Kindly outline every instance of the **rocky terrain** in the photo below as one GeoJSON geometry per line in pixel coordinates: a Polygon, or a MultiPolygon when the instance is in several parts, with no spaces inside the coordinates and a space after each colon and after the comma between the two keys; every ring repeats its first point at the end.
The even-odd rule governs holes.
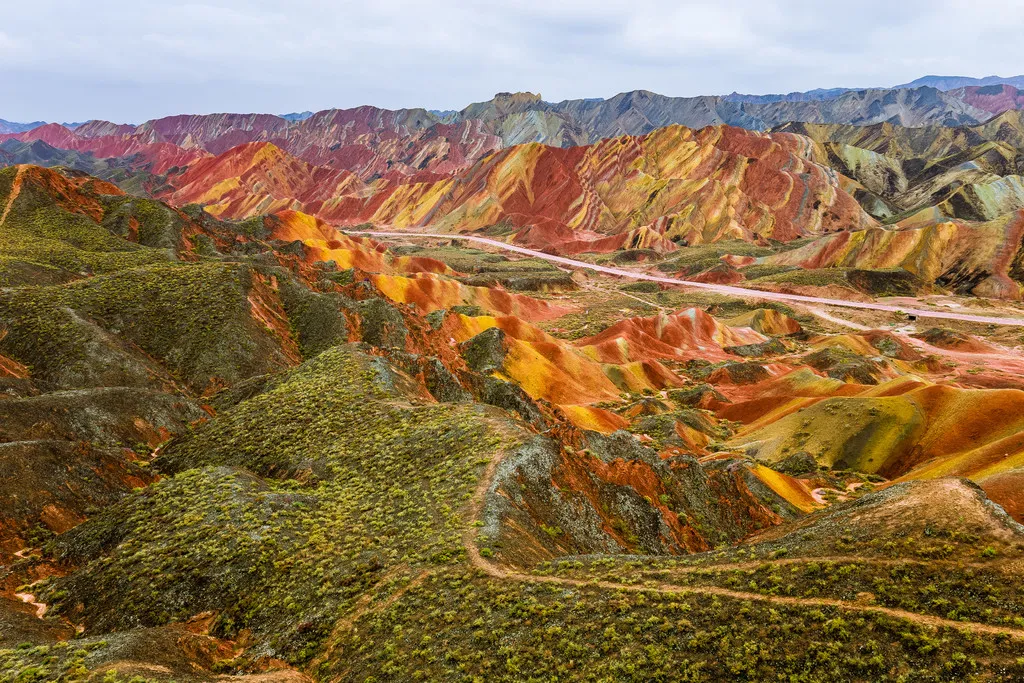
{"type": "Polygon", "coordinates": [[[626,246],[671,251],[679,244],[698,244],[727,238],[788,241],[798,237],[839,230],[841,225],[870,226],[876,224],[840,187],[830,169],[802,158],[798,143],[787,137],[780,141],[758,134],[727,127],[696,130],[671,126],[642,137],[620,137],[590,146],[565,149],[535,144],[514,146],[485,157],[463,174],[442,178],[402,177],[363,183],[355,174],[307,164],[268,142],[244,145],[194,165],[167,182],[173,189],[158,194],[175,204],[201,203],[219,217],[238,219],[284,209],[298,209],[337,225],[382,224],[398,228],[425,227],[446,232],[504,226],[517,243],[571,253],[614,250],[626,246]]]}
{"type": "Polygon", "coordinates": [[[140,124],[0,125],[0,681],[765,681],[1018,681],[1024,679],[1024,354],[1024,198],[1020,83],[929,78],[898,89],[828,89],[787,95],[670,98],[643,91],[552,104],[531,93],[504,93],[456,112],[362,108],[290,115],[180,115],[140,124]]]}

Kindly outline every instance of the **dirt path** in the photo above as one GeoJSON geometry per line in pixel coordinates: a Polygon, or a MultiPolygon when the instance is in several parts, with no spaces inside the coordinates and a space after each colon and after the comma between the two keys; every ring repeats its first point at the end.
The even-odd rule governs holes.
{"type": "MultiPolygon", "coordinates": [[[[476,526],[471,523],[463,534],[463,541],[470,563],[492,578],[532,583],[556,584],[580,588],[591,587],[638,592],[655,592],[668,594],[713,595],[734,599],[765,602],[796,607],[831,607],[850,612],[883,614],[925,626],[954,629],[966,632],[995,635],[1002,634],[1024,640],[1024,629],[1009,628],[975,622],[956,621],[909,611],[863,603],[824,598],[801,598],[750,593],[713,586],[682,586],[665,583],[653,585],[634,585],[611,582],[526,574],[514,568],[499,565],[481,556],[476,544],[476,526]]],[[[493,481],[495,474],[507,451],[497,451],[487,466],[468,504],[469,519],[475,522],[483,511],[486,495],[493,481]]],[[[887,558],[857,558],[853,556],[837,556],[833,558],[787,558],[774,561],[779,564],[806,561],[824,562],[849,560],[859,562],[888,562],[887,558]]],[[[746,568],[760,566],[766,562],[724,564],[682,568],[690,572],[705,570],[746,568]]]]}
{"type": "Polygon", "coordinates": [[[477,527],[473,523],[479,519],[484,507],[486,495],[495,477],[497,469],[508,453],[508,449],[503,449],[496,452],[486,467],[468,504],[468,518],[472,522],[463,533],[463,543],[466,550],[468,559],[473,566],[496,578],[506,578],[510,576],[509,572],[496,564],[490,562],[481,556],[476,544],[477,527]]]}
{"type": "Polygon", "coordinates": [[[800,607],[831,607],[850,612],[866,612],[886,615],[926,626],[937,628],[949,628],[971,633],[1000,634],[1024,640],[1024,630],[976,622],[956,621],[919,613],[876,605],[826,598],[800,598],[744,592],[713,586],[682,586],[665,583],[654,585],[625,584],[602,580],[598,581],[550,576],[536,576],[501,567],[488,562],[477,554],[473,564],[495,578],[525,582],[555,584],[576,587],[598,587],[610,590],[621,590],[633,592],[654,592],[667,594],[712,595],[733,599],[764,602],[781,605],[800,607]]]}
{"type": "Polygon", "coordinates": [[[726,285],[711,284],[658,276],[588,263],[529,249],[487,238],[456,233],[448,234],[350,230],[351,235],[385,238],[424,239],[455,239],[469,241],[546,260],[573,268],[585,269],[626,278],[676,285],[682,285],[734,296],[757,298],[767,300],[784,301],[909,314],[919,317],[962,321],[976,323],[1015,326],[1024,326],[1024,318],[981,316],[942,311],[907,308],[873,302],[858,302],[765,291],[726,285]]]}
{"type": "Polygon", "coordinates": [[[886,558],[849,555],[851,556],[815,556],[757,560],[716,564],[712,563],[687,565],[661,569],[652,569],[646,573],[689,574],[693,573],[744,570],[757,569],[764,566],[781,566],[816,563],[855,564],[886,566],[916,565],[933,567],[940,566],[979,569],[989,569],[1018,572],[1017,560],[985,562],[964,562],[952,560],[921,560],[909,558],[886,558]]]}
{"type": "Polygon", "coordinates": [[[24,173],[26,166],[19,165],[9,194],[8,199],[2,214],[0,214],[0,226],[4,225],[15,201],[19,195],[21,190],[24,173]]]}
{"type": "Polygon", "coordinates": [[[595,291],[600,292],[610,297],[620,296],[632,299],[644,305],[649,308],[653,308],[663,312],[668,312],[668,308],[658,303],[652,302],[628,292],[617,290],[611,290],[594,283],[588,282],[583,285],[583,288],[589,291],[595,291]]]}
{"type": "Polygon", "coordinates": [[[859,331],[867,331],[873,328],[858,323],[834,316],[819,308],[811,306],[802,307],[811,314],[825,320],[841,326],[850,328],[859,331]]]}
{"type": "Polygon", "coordinates": [[[688,594],[715,595],[739,600],[758,601],[797,607],[833,607],[845,611],[883,614],[922,625],[938,628],[949,628],[972,633],[984,633],[994,635],[1004,634],[1017,639],[1024,639],[1024,630],[974,622],[956,621],[893,608],[825,598],[800,598],[757,594],[710,586],[678,586],[670,584],[648,585],[629,585],[606,581],[597,581],[545,576],[535,576],[505,571],[500,578],[543,583],[549,583],[579,587],[599,587],[611,590],[623,590],[633,592],[656,592],[670,594],[688,594]]]}
{"type": "Polygon", "coordinates": [[[20,592],[15,594],[15,596],[25,603],[35,608],[35,617],[42,618],[44,617],[48,607],[46,604],[36,601],[36,596],[32,594],[20,592]]]}

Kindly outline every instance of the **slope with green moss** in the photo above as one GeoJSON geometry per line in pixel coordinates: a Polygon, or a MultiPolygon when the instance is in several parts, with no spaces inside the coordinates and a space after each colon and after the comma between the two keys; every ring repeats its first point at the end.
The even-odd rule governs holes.
{"type": "Polygon", "coordinates": [[[66,178],[58,172],[34,167],[10,167],[0,170],[0,206],[11,205],[0,230],[0,277],[7,286],[37,283],[36,273],[45,274],[52,269],[63,270],[67,278],[80,277],[84,274],[101,273],[166,261],[173,257],[165,251],[141,246],[120,238],[96,223],[102,215],[102,198],[122,194],[116,188],[79,177],[66,178]],[[24,277],[25,265],[31,265],[35,270],[24,277]]]}

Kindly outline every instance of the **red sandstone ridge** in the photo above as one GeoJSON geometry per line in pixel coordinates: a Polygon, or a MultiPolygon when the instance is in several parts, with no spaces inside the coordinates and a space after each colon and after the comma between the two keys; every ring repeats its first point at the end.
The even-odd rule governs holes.
{"type": "Polygon", "coordinates": [[[209,205],[211,213],[228,218],[242,218],[310,205],[315,205],[350,190],[361,190],[362,183],[350,172],[311,165],[288,154],[273,144],[255,142],[238,146],[221,155],[204,159],[194,164],[182,175],[174,179],[175,188],[169,199],[179,205],[197,203],[209,205]]]}
{"type": "Polygon", "coordinates": [[[120,188],[108,182],[88,176],[63,173],[57,170],[34,166],[20,166],[20,177],[16,179],[15,190],[20,194],[39,193],[49,198],[58,206],[67,212],[85,215],[96,221],[101,220],[105,214],[105,208],[99,199],[99,195],[121,196],[125,194],[120,188]]]}
{"type": "Polygon", "coordinates": [[[723,347],[749,344],[765,341],[766,337],[748,328],[732,328],[720,322],[701,309],[692,308],[670,315],[661,314],[651,317],[636,317],[623,320],[595,336],[577,341],[587,355],[603,363],[624,363],[657,359],[706,358],[727,358],[723,347]]]}
{"type": "Polygon", "coordinates": [[[208,205],[213,214],[239,219],[281,209],[297,209],[338,225],[381,224],[405,229],[423,227],[445,231],[475,230],[503,223],[516,231],[515,241],[532,247],[570,253],[640,247],[669,251],[677,244],[697,244],[721,239],[780,240],[874,225],[852,197],[839,189],[834,173],[802,156],[806,140],[789,134],[770,136],[725,126],[693,130],[675,125],[640,137],[625,136],[582,147],[560,148],[534,143],[514,146],[489,155],[455,176],[389,174],[366,184],[352,173],[307,163],[272,143],[251,143],[235,147],[216,157],[195,162],[183,175],[168,178],[174,189],[168,196],[176,204],[196,202],[208,205]]]}

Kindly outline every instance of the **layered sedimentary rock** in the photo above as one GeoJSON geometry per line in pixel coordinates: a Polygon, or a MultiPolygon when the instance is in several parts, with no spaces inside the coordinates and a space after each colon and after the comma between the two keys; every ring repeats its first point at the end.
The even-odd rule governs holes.
{"type": "Polygon", "coordinates": [[[1024,146],[1024,125],[1019,111],[1008,111],[980,125],[959,127],[932,126],[905,128],[886,123],[866,127],[788,123],[776,129],[777,133],[789,132],[810,138],[815,142],[808,156],[848,177],[843,187],[856,197],[869,213],[883,220],[909,219],[919,223],[941,217],[980,221],[990,220],[1024,207],[1024,183],[1021,178],[1021,150],[1024,146]]]}
{"type": "Polygon", "coordinates": [[[1022,249],[1024,242],[1024,209],[987,222],[970,224],[949,221],[927,224],[923,227],[889,228],[877,227],[861,231],[839,233],[822,237],[794,250],[763,258],[761,262],[770,265],[789,265],[804,268],[857,268],[874,270],[901,269],[909,272],[924,281],[938,284],[958,292],[988,297],[1018,299],[1022,293],[1021,276],[1022,249]]]}
{"type": "Polygon", "coordinates": [[[673,249],[668,240],[693,245],[725,238],[790,240],[798,237],[875,224],[842,189],[831,170],[804,158],[805,141],[790,135],[776,138],[724,126],[696,131],[674,125],[641,137],[623,136],[588,146],[565,149],[536,144],[515,146],[489,155],[461,174],[447,178],[393,177],[365,183],[351,173],[310,165],[269,143],[243,145],[217,157],[198,162],[185,173],[168,180],[176,187],[168,196],[175,204],[202,203],[218,216],[235,219],[275,210],[297,208],[336,224],[383,223],[397,228],[428,227],[443,231],[473,230],[504,223],[522,244],[570,252],[612,250],[625,246],[673,249]]]}

